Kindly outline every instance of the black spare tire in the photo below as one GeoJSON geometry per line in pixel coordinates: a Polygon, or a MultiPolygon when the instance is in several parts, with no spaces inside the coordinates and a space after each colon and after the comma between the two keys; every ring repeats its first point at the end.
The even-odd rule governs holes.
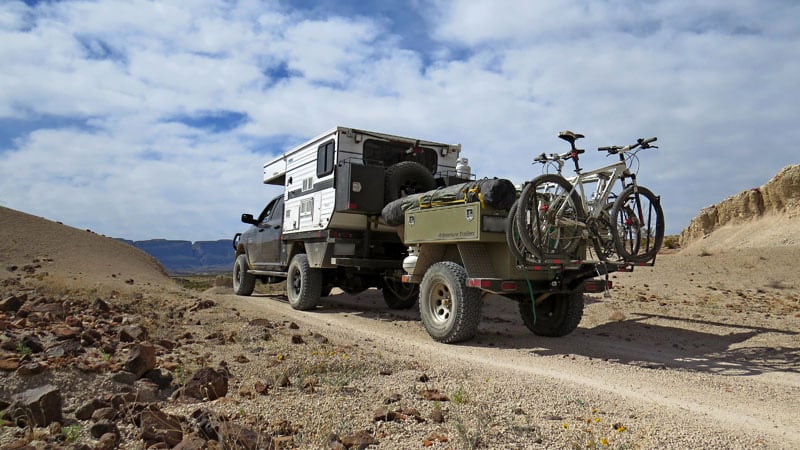
{"type": "Polygon", "coordinates": [[[411,194],[426,192],[436,188],[436,183],[434,178],[429,169],[418,163],[411,161],[404,161],[391,166],[386,170],[385,179],[384,204],[387,204],[393,201],[411,194]]]}

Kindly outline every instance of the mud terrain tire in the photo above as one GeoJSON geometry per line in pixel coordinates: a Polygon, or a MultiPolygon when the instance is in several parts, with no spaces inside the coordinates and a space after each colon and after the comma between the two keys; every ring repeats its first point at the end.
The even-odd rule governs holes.
{"type": "Polygon", "coordinates": [[[463,267],[453,262],[439,262],[431,266],[424,275],[420,288],[419,305],[421,318],[426,330],[434,340],[445,343],[453,343],[462,341],[472,338],[476,333],[481,317],[482,293],[479,289],[466,287],[467,274],[463,267]]]}
{"type": "Polygon", "coordinates": [[[561,337],[569,334],[576,329],[582,318],[584,306],[583,292],[577,291],[576,292],[552,294],[541,303],[536,306],[536,313],[535,322],[530,300],[520,301],[519,306],[521,318],[528,329],[538,336],[553,337],[561,337]]]}
{"type": "Polygon", "coordinates": [[[287,295],[289,303],[295,310],[309,310],[314,308],[318,304],[322,291],[322,275],[321,271],[310,267],[306,254],[301,253],[295,255],[289,264],[287,278],[287,295]]]}
{"type": "Polygon", "coordinates": [[[235,261],[233,271],[233,284],[235,295],[249,296],[253,293],[256,282],[256,277],[248,272],[248,263],[246,254],[243,253],[238,256],[235,261]]]}

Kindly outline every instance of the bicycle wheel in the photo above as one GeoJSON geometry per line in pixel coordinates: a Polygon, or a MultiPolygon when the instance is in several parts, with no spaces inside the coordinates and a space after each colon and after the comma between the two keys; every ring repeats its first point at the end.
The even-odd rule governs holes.
{"type": "Polygon", "coordinates": [[[515,202],[509,210],[509,213],[506,219],[505,225],[506,241],[511,253],[520,264],[530,259],[534,259],[521,241],[520,234],[518,229],[516,216],[518,208],[518,202],[515,202]]]}
{"type": "Polygon", "coordinates": [[[525,248],[539,260],[562,258],[566,259],[574,259],[583,240],[585,227],[583,207],[578,193],[573,190],[569,182],[560,175],[546,174],[536,178],[526,185],[520,197],[516,216],[520,239],[525,248]]]}
{"type": "Polygon", "coordinates": [[[646,262],[652,260],[661,248],[664,236],[664,219],[660,199],[648,189],[640,186],[628,186],[614,203],[611,214],[611,230],[618,256],[625,261],[638,262],[646,262]]]}

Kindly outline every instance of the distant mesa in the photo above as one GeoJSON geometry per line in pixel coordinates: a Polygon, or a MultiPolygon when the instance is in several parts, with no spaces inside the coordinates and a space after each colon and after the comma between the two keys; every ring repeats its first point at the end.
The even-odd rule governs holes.
{"type": "Polygon", "coordinates": [[[204,274],[226,272],[231,270],[234,257],[234,252],[231,239],[226,239],[211,241],[199,241],[195,242],[180,240],[157,239],[134,241],[118,238],[119,240],[142,250],[155,258],[161,263],[170,275],[204,274]]]}

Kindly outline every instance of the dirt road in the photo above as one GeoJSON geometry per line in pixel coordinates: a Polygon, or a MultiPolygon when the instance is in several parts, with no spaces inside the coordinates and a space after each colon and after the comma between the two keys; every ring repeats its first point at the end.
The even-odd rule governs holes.
{"type": "MultiPolygon", "coordinates": [[[[332,295],[314,312],[294,312],[281,296],[219,296],[226,305],[234,306],[245,315],[282,316],[304,324],[336,340],[352,342],[438,368],[450,374],[467,373],[472,379],[485,381],[475,389],[488,393],[487,401],[520,405],[539,412],[539,418],[552,418],[562,403],[571,399],[611,410],[627,419],[629,431],[639,433],[631,442],[645,448],[661,447],[798,448],[800,438],[800,320],[788,313],[775,317],[768,313],[726,311],[704,307],[677,307],[684,301],[680,295],[644,294],[624,285],[635,286],[636,279],[619,281],[620,289],[610,299],[600,296],[588,297],[584,318],[578,330],[564,338],[543,338],[532,335],[519,320],[516,303],[495,296],[486,298],[479,334],[471,341],[458,345],[435,344],[420,325],[418,310],[395,311],[384,307],[379,291],[370,290],[356,296],[332,295]]],[[[685,257],[663,261],[665,271],[687,264],[685,257]]]]}

